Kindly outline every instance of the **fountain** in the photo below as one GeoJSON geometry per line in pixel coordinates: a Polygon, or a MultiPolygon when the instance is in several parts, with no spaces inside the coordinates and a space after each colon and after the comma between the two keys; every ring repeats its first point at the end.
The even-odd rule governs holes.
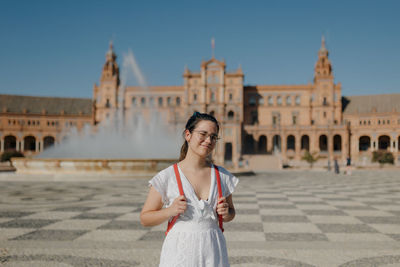
{"type": "Polygon", "coordinates": [[[13,158],[12,163],[18,173],[41,174],[64,173],[135,173],[135,175],[151,175],[167,167],[177,160],[181,140],[179,132],[181,128],[177,125],[168,125],[165,117],[154,109],[150,114],[150,118],[144,118],[140,110],[131,109],[127,111],[124,108],[124,98],[128,76],[133,73],[135,79],[143,90],[149,90],[146,80],[139,67],[133,53],[129,51],[123,58],[123,69],[121,77],[120,92],[118,99],[118,106],[111,118],[95,126],[88,126],[79,132],[75,129],[68,133],[69,138],[59,145],[54,146],[46,150],[34,158],[13,158]]]}

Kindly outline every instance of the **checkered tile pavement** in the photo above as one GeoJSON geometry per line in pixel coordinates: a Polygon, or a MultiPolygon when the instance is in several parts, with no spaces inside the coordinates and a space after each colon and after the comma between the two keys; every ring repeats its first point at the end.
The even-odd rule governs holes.
{"type": "MultiPolygon", "coordinates": [[[[400,244],[400,173],[389,172],[382,176],[378,176],[365,172],[355,172],[353,176],[336,175],[322,172],[278,172],[240,178],[240,183],[234,195],[234,199],[237,215],[233,221],[224,225],[228,246],[233,248],[252,243],[261,248],[266,244],[294,243],[318,244],[365,243],[400,244]]],[[[164,238],[165,224],[150,228],[145,228],[140,225],[139,214],[147,193],[147,181],[143,179],[93,182],[22,182],[2,181],[0,191],[0,248],[23,241],[37,242],[46,241],[69,242],[74,245],[84,241],[98,242],[155,243],[158,247],[164,238]]],[[[256,258],[245,255],[237,249],[237,256],[231,256],[232,266],[240,266],[245,257],[256,258]]],[[[269,258],[272,265],[273,260],[269,258]]]]}

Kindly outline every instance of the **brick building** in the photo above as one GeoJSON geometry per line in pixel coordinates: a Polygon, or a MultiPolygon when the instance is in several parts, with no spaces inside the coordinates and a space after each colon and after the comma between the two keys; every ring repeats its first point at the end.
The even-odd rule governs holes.
{"type": "Polygon", "coordinates": [[[125,112],[134,109],[138,111],[144,116],[151,110],[160,111],[169,123],[184,124],[189,116],[195,111],[213,114],[221,122],[221,141],[217,146],[215,158],[216,163],[238,167],[243,159],[266,166],[272,164],[302,165],[301,157],[305,150],[318,153],[322,165],[336,158],[343,162],[349,156],[355,165],[369,165],[372,151],[381,150],[390,150],[394,155],[398,164],[400,153],[400,94],[355,96],[341,96],[341,83],[335,83],[332,66],[323,38],[314,70],[314,82],[302,85],[262,85],[248,86],[244,84],[244,75],[241,68],[231,72],[226,72],[226,63],[213,57],[209,60],[201,63],[199,71],[195,72],[186,68],[183,74],[183,84],[179,86],[154,86],[144,90],[140,87],[129,86],[121,90],[119,69],[112,45],[107,53],[99,84],[93,87],[93,99],[64,98],[0,95],[0,129],[1,151],[13,149],[30,154],[38,153],[50,146],[59,144],[66,138],[71,127],[83,128],[86,124],[95,125],[111,117],[121,107],[125,112]]]}

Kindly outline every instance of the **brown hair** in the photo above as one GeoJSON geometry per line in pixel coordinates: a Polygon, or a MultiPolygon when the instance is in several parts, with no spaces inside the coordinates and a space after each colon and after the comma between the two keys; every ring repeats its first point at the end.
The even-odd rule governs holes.
{"type": "MultiPolygon", "coordinates": [[[[195,129],[197,125],[200,121],[207,120],[215,123],[217,127],[217,133],[219,130],[219,124],[215,117],[209,114],[204,113],[194,112],[187,122],[183,133],[183,137],[187,129],[191,134],[194,129],[195,129]]],[[[185,140],[181,148],[180,153],[179,161],[182,161],[186,156],[188,149],[188,142],[185,140]]]]}

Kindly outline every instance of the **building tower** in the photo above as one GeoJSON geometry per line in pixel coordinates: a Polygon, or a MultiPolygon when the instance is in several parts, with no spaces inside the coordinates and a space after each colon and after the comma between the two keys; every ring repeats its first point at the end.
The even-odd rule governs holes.
{"type": "Polygon", "coordinates": [[[99,86],[96,84],[94,84],[93,91],[94,100],[95,118],[95,124],[96,124],[107,119],[112,119],[118,108],[118,94],[120,81],[119,76],[119,69],[118,65],[116,61],[117,56],[115,54],[113,50],[113,45],[111,41],[110,44],[109,49],[106,54],[106,61],[103,67],[99,86]]]}
{"type": "Polygon", "coordinates": [[[311,97],[311,117],[312,119],[311,124],[324,125],[341,124],[341,87],[340,83],[336,85],[334,83],[334,79],[331,62],[328,57],[329,53],[325,45],[325,40],[323,36],[321,47],[318,53],[318,59],[315,65],[314,81],[313,91],[311,97]]]}

